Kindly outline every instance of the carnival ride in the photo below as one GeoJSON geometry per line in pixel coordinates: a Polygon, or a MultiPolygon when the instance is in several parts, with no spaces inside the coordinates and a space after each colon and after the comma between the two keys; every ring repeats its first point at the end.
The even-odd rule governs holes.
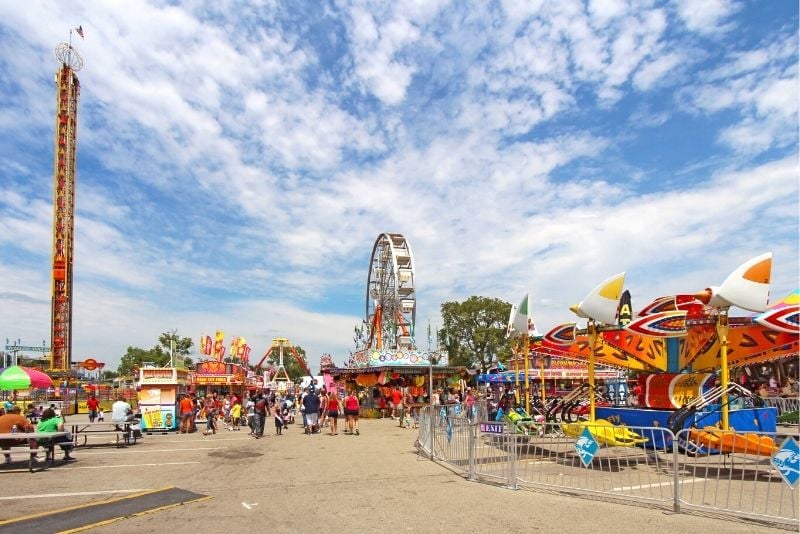
{"type": "Polygon", "coordinates": [[[694,294],[662,297],[647,306],[626,325],[619,324],[618,308],[624,280],[624,272],[599,285],[580,303],[571,308],[580,318],[588,320],[583,329],[573,322],[557,326],[541,338],[532,338],[530,351],[539,357],[556,356],[585,360],[589,366],[588,415],[586,422],[564,423],[561,430],[575,437],[588,428],[599,442],[614,445],[636,444],[638,438],[630,435],[624,427],[608,428],[608,418],[633,426],[669,426],[668,420],[677,410],[688,408],[675,431],[705,422],[701,431],[693,431],[694,446],[707,448],[716,434],[719,439],[713,452],[742,452],[768,454],[772,449],[768,441],[760,438],[758,448],[753,440],[728,431],[734,423],[738,431],[774,431],[776,418],[774,409],[760,407],[750,390],[729,387],[729,368],[797,355],[800,310],[796,293],[767,308],[772,256],[768,253],[751,259],[732,272],[719,287],[711,287],[694,294]],[[644,405],[636,408],[596,407],[594,373],[595,364],[641,372],[644,405]],[[735,306],[756,313],[747,317],[729,317],[730,308],[735,306]],[[731,406],[735,401],[740,407],[731,414],[731,406]],[[713,386],[718,371],[720,385],[713,386]],[[694,405],[690,404],[696,399],[704,401],[694,405]],[[718,432],[709,427],[719,425],[718,432]]]}
{"type": "Polygon", "coordinates": [[[76,72],[82,68],[83,60],[71,44],[71,30],[69,43],[60,43],[55,50],[55,56],[62,65],[56,75],[57,98],[56,103],[53,234],[51,287],[52,291],[51,328],[51,350],[50,369],[53,373],[62,374],[69,372],[72,361],[72,334],[75,189],[76,154],[77,146],[77,116],[80,86],[76,72]]]}
{"type": "Polygon", "coordinates": [[[415,275],[413,257],[409,243],[403,235],[395,233],[383,233],[378,236],[373,247],[367,281],[365,314],[368,331],[366,342],[366,349],[407,350],[414,348],[413,330],[416,317],[415,275]]]}
{"type": "Polygon", "coordinates": [[[272,383],[278,391],[286,391],[292,382],[288,374],[284,364],[284,349],[287,348],[296,361],[307,375],[314,378],[304,358],[299,354],[288,338],[274,338],[270,346],[254,368],[256,373],[260,372],[263,364],[277,348],[278,360],[278,365],[268,373],[272,376],[265,377],[265,388],[268,383],[272,383]]]}

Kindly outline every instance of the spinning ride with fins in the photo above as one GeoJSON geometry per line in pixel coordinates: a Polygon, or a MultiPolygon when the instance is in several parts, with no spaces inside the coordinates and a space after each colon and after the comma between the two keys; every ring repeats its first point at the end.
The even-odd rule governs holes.
{"type": "Polygon", "coordinates": [[[702,429],[689,429],[689,439],[695,444],[719,451],[724,454],[733,453],[739,453],[763,456],[772,456],[778,449],[772,438],[752,433],[743,434],[730,431],[726,431],[714,426],[707,426],[702,429]]]}
{"type": "Polygon", "coordinates": [[[583,432],[587,428],[598,443],[610,446],[625,446],[629,447],[644,444],[648,442],[648,438],[643,437],[624,426],[617,426],[606,420],[599,419],[593,422],[562,423],[561,427],[564,434],[571,437],[578,438],[583,432]]]}

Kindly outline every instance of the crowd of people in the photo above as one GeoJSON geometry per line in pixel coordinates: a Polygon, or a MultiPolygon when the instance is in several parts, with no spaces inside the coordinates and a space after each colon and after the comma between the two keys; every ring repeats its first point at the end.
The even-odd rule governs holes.
{"type": "Polygon", "coordinates": [[[295,422],[295,411],[300,410],[304,432],[309,435],[322,433],[322,428],[327,428],[330,435],[338,435],[340,417],[344,418],[344,434],[360,435],[359,423],[360,403],[359,397],[353,392],[348,393],[328,391],[313,384],[301,391],[299,397],[267,390],[241,398],[234,393],[228,394],[211,393],[204,396],[198,396],[192,393],[181,396],[178,403],[180,422],[179,433],[192,433],[197,431],[197,422],[205,421],[204,435],[215,435],[218,430],[239,431],[243,428],[249,429],[249,434],[258,440],[264,436],[270,417],[273,422],[276,435],[282,435],[284,429],[295,422]]]}

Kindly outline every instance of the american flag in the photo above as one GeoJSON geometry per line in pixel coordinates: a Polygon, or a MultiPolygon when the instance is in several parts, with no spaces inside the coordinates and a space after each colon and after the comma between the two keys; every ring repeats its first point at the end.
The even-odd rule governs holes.
{"type": "Polygon", "coordinates": [[[82,25],[80,25],[75,29],[77,34],[82,38],[80,39],[84,39],[84,33],[82,27],[82,25]]]}

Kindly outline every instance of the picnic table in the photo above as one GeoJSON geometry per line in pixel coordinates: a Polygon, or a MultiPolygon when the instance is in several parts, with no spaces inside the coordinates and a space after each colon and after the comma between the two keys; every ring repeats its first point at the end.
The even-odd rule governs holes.
{"type": "Polygon", "coordinates": [[[28,432],[6,433],[0,433],[0,441],[9,440],[20,441],[21,443],[14,445],[10,445],[10,449],[0,451],[4,454],[10,454],[15,448],[25,450],[29,455],[29,469],[32,473],[38,462],[34,455],[41,451],[45,451],[45,464],[54,464],[55,447],[59,444],[55,442],[55,438],[70,435],[65,431],[57,431],[55,432],[28,432]]]}
{"type": "Polygon", "coordinates": [[[75,446],[86,446],[88,442],[88,438],[89,434],[102,434],[115,436],[115,443],[118,448],[136,443],[136,436],[130,426],[138,423],[138,421],[118,422],[108,421],[110,422],[75,422],[71,423],[71,431],[75,446]],[[81,437],[83,438],[83,443],[80,443],[81,437]]]}

